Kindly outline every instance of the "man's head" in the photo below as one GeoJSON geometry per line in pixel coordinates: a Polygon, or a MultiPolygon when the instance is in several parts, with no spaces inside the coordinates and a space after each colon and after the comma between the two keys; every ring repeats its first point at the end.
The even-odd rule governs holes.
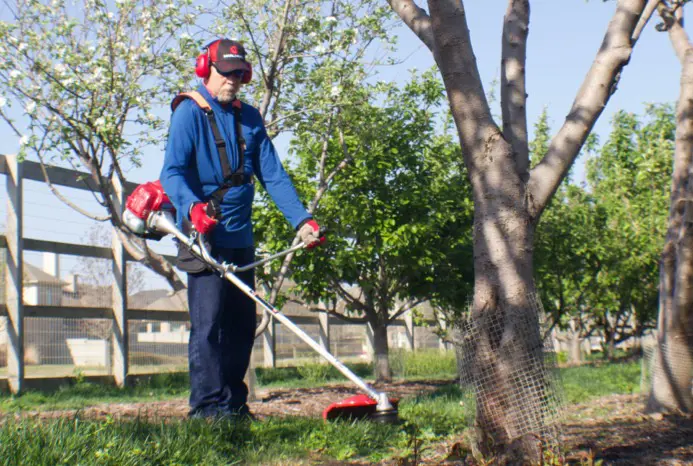
{"type": "Polygon", "coordinates": [[[203,53],[198,56],[196,66],[196,74],[204,79],[204,83],[211,94],[224,104],[231,102],[240,89],[241,85],[250,81],[252,74],[252,67],[246,60],[246,53],[241,43],[227,39],[221,39],[208,44],[203,53]]]}

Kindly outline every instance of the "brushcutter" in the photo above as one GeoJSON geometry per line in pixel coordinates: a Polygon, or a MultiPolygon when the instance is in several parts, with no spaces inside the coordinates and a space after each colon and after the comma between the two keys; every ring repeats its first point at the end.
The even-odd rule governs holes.
{"type": "Polygon", "coordinates": [[[368,419],[386,423],[398,422],[397,400],[389,398],[385,393],[377,392],[276,308],[260,296],[254,290],[234,274],[251,269],[306,247],[302,242],[285,250],[249,264],[242,266],[224,262],[220,263],[213,258],[205,243],[203,236],[193,229],[190,235],[186,235],[175,225],[175,211],[159,183],[149,183],[145,197],[151,200],[143,201],[142,192],[136,192],[142,185],[128,198],[123,216],[123,223],[134,233],[141,237],[158,239],[170,234],[188,248],[192,253],[233,284],[254,301],[266,312],[270,314],[290,330],[363,391],[365,395],[357,395],[332,404],[325,409],[322,415],[326,421],[339,418],[368,419]]]}

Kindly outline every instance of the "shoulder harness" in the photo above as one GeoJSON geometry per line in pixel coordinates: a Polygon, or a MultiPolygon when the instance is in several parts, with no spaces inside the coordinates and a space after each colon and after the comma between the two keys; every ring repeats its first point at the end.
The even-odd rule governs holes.
{"type": "Polygon", "coordinates": [[[241,123],[241,114],[242,104],[240,100],[236,99],[232,102],[232,106],[234,114],[235,130],[239,155],[239,164],[236,171],[232,173],[226,149],[226,144],[219,130],[212,108],[202,95],[197,90],[178,94],[173,100],[170,106],[173,112],[181,102],[186,99],[191,99],[204,111],[213,133],[214,141],[220,160],[223,176],[223,181],[221,186],[216,190],[210,196],[218,205],[230,188],[253,183],[253,176],[244,174],[244,153],[246,145],[243,137],[241,123]]]}

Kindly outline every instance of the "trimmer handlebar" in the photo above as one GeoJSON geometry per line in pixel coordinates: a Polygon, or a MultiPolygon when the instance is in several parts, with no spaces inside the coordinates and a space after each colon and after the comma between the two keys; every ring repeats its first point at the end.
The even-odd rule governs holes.
{"type": "MultiPolygon", "coordinates": [[[[225,273],[229,271],[234,273],[249,270],[273,260],[297,251],[306,248],[305,243],[301,242],[287,249],[271,255],[252,263],[243,266],[227,263],[220,263],[214,259],[198,232],[193,230],[190,236],[186,236],[176,225],[172,213],[164,210],[151,213],[148,219],[147,224],[148,229],[164,234],[170,234],[183,244],[187,245],[192,251],[220,273],[225,273]]],[[[321,236],[325,230],[321,229],[321,236]]]]}

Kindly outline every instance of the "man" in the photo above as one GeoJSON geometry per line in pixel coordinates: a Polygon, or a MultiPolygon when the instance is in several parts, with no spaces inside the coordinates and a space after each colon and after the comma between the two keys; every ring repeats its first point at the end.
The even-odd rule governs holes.
{"type": "MultiPolygon", "coordinates": [[[[226,39],[219,39],[209,44],[197,59],[196,74],[203,79],[196,99],[179,97],[175,98],[164,162],[160,177],[161,184],[174,205],[181,225],[189,223],[200,233],[207,235],[214,258],[241,266],[254,261],[254,247],[251,217],[255,178],[263,185],[291,225],[298,230],[301,240],[311,247],[320,242],[318,225],[302,205],[266,131],[261,115],[257,109],[236,99],[241,87],[250,80],[253,71],[241,43],[226,39]],[[206,112],[201,106],[206,101],[209,107],[206,112]]],[[[189,269],[179,253],[179,266],[188,272],[188,293],[191,327],[189,346],[189,366],[191,387],[189,415],[193,417],[243,416],[250,415],[246,404],[248,391],[243,379],[249,365],[256,324],[256,310],[254,302],[229,282],[207,269],[200,263],[189,269]]],[[[249,286],[254,287],[254,271],[237,274],[249,286]]]]}

